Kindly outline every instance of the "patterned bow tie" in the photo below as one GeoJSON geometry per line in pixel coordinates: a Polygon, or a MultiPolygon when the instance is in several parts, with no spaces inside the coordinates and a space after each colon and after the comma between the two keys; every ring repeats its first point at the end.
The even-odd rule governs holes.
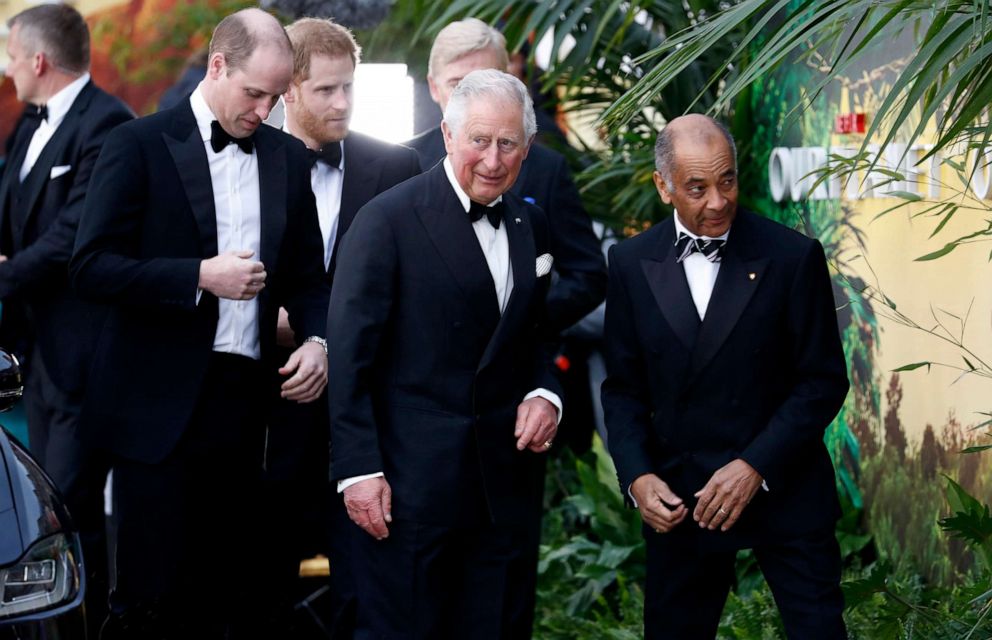
{"type": "Polygon", "coordinates": [[[219,153],[230,144],[236,144],[245,154],[251,154],[253,150],[253,140],[251,136],[244,138],[236,138],[228,134],[222,127],[219,122],[215,120],[211,124],[211,147],[217,153],[219,153]]]}
{"type": "Polygon", "coordinates": [[[28,119],[47,120],[48,114],[47,105],[35,106],[29,105],[25,110],[24,114],[28,119]]]}
{"type": "Polygon", "coordinates": [[[722,257],[726,241],[721,239],[709,239],[703,238],[695,239],[691,237],[683,232],[679,232],[678,236],[675,242],[676,256],[677,263],[681,263],[690,255],[698,252],[711,262],[720,262],[722,257]]]}
{"type": "Polygon", "coordinates": [[[340,169],[342,156],[341,142],[333,142],[323,147],[318,151],[307,149],[308,157],[311,163],[311,167],[319,161],[323,162],[329,166],[336,169],[340,169]]]}
{"type": "Polygon", "coordinates": [[[485,216],[494,229],[498,229],[503,211],[503,205],[502,201],[490,206],[483,205],[473,201],[472,200],[468,214],[470,219],[473,223],[485,216]]]}

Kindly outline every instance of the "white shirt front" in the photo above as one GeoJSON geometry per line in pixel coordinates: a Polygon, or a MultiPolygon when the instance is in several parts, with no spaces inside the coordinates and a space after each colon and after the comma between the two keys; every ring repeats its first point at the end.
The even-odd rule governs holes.
{"type": "MultiPolygon", "coordinates": [[[[210,143],[212,122],[216,119],[204,99],[199,86],[191,96],[190,101],[200,135],[204,143],[209,166],[216,216],[218,254],[246,249],[255,253],[250,260],[260,260],[261,232],[260,192],[257,157],[256,153],[246,154],[232,143],[215,153],[210,143]]],[[[246,356],[256,360],[260,359],[259,328],[258,324],[259,304],[257,297],[251,300],[239,300],[219,299],[219,318],[213,346],[214,351],[246,356]]]]}
{"type": "Polygon", "coordinates": [[[46,104],[48,116],[41,120],[30,141],[19,174],[19,179],[22,183],[33,167],[45,147],[67,115],[74,101],[90,79],[90,73],[85,73],[66,86],[49,99],[46,104]]]}
{"type": "MultiPolygon", "coordinates": [[[[684,259],[682,263],[690,291],[700,320],[704,319],[720,267],[720,261],[712,262],[698,252],[694,252],[684,259]]],[[[687,230],[680,220],[677,211],[672,215],[675,225],[676,239],[680,232],[685,234],[694,239],[704,238],[709,239],[718,239],[726,241],[729,236],[730,230],[715,238],[707,236],[699,236],[687,230]]]]}
{"type": "MultiPolygon", "coordinates": [[[[340,168],[334,168],[323,162],[317,161],[311,170],[311,186],[315,197],[320,229],[324,245],[324,266],[326,270],[330,265],[337,233],[343,188],[343,175],[345,168],[344,142],[337,142],[329,144],[341,144],[341,163],[340,168]]],[[[292,135],[288,121],[284,125],[284,131],[292,135]]]]}

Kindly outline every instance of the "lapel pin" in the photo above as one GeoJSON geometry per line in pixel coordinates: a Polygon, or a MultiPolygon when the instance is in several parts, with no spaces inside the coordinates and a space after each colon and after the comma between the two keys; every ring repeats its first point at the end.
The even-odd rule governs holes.
{"type": "Polygon", "coordinates": [[[749,280],[753,280],[752,281],[756,279],[756,273],[754,272],[750,272],[748,275],[749,280]]]}
{"type": "Polygon", "coordinates": [[[516,224],[520,224],[521,223],[521,219],[519,217],[515,217],[514,219],[516,224]]]}

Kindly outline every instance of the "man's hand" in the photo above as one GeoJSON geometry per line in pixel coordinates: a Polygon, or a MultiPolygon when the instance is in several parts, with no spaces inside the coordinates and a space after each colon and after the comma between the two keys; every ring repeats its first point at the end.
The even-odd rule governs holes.
{"type": "Polygon", "coordinates": [[[552,403],[541,397],[535,397],[524,401],[518,406],[514,436],[517,438],[517,449],[521,451],[527,448],[536,453],[542,453],[548,451],[557,432],[557,410],[552,403]]]}
{"type": "Polygon", "coordinates": [[[0,254],[0,263],[6,262],[8,259],[8,257],[4,255],[0,254]]]}
{"type": "Polygon", "coordinates": [[[716,471],[704,487],[694,495],[699,499],[692,517],[703,528],[714,530],[719,526],[721,531],[727,531],[734,525],[763,482],[761,475],[743,459],[736,459],[716,471]]]}
{"type": "Polygon", "coordinates": [[[250,260],[255,252],[243,250],[241,251],[230,251],[202,261],[200,265],[198,287],[211,293],[220,298],[235,300],[251,300],[265,287],[266,273],[262,262],[250,260]]]}
{"type": "Polygon", "coordinates": [[[285,365],[278,370],[280,375],[287,376],[292,376],[281,385],[280,397],[300,403],[308,403],[317,399],[320,395],[327,382],[327,358],[322,346],[314,342],[307,342],[295,350],[290,356],[285,365]]]}
{"type": "Polygon", "coordinates": [[[289,323],[288,313],[285,308],[280,307],[278,312],[276,342],[280,347],[292,348],[296,346],[295,338],[295,334],[289,323]]]}
{"type": "Polygon", "coordinates": [[[387,524],[392,522],[391,509],[391,489],[384,477],[376,477],[359,482],[345,488],[343,492],[345,505],[350,519],[377,540],[381,540],[389,536],[387,524]]]}
{"type": "Polygon", "coordinates": [[[644,474],[635,479],[630,487],[630,491],[637,504],[643,521],[658,533],[667,533],[684,520],[688,512],[681,499],[671,491],[667,484],[654,474],[644,474]]]}

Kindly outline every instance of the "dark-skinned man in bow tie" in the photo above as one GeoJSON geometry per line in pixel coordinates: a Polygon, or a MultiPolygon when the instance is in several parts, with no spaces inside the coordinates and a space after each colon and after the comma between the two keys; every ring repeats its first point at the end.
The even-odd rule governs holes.
{"type": "MultiPolygon", "coordinates": [[[[327,284],[333,282],[337,250],[360,208],[376,195],[421,172],[415,151],[349,130],[353,104],[353,82],[362,51],[348,29],[327,19],[301,18],[286,28],[294,49],[293,78],[283,98],[285,105],[284,130],[305,143],[311,163],[308,175],[316,203],[327,284]]],[[[328,429],[326,400],[306,405],[280,399],[278,393],[271,393],[274,404],[268,421],[265,483],[270,511],[269,560],[267,584],[285,619],[293,609],[300,559],[320,554],[331,558],[330,626],[335,638],[349,638],[354,624],[354,600],[348,565],[349,555],[342,537],[349,523],[340,495],[330,489],[328,470],[328,429]]],[[[281,349],[292,349],[297,339],[284,310],[280,310],[277,341],[281,349]]]]}
{"type": "Polygon", "coordinates": [[[454,90],[445,110],[443,127],[447,156],[430,170],[378,196],[363,207],[342,244],[329,310],[329,388],[333,475],[351,518],[352,564],[357,596],[357,637],[431,639],[530,637],[526,576],[532,572],[528,525],[540,495],[533,491],[533,472],[554,441],[562,405],[540,341],[552,261],[547,221],[541,210],[509,192],[537,131],[532,104],[525,85],[511,75],[492,69],[469,73],[454,90]],[[471,215],[473,204],[502,209],[498,217],[471,215]]]}
{"type": "Polygon", "coordinates": [[[640,510],[647,547],[645,639],[714,639],[733,576],[737,550],[751,548],[771,588],[790,639],[845,639],[840,586],[841,562],[833,527],[840,513],[831,461],[823,442],[824,431],[844,403],[848,383],[827,264],[819,242],[738,207],[736,148],[727,129],[701,114],[671,120],[657,137],[654,182],[661,199],[675,208],[673,217],[611,249],[606,316],[607,379],[601,388],[606,424],[622,492],[640,510]]]}
{"type": "Polygon", "coordinates": [[[283,398],[303,404],[318,400],[327,381],[324,327],[328,297],[306,148],[292,136],[261,124],[292,78],[292,48],[284,30],[271,15],[249,8],[221,20],[211,39],[206,77],[188,99],[173,108],[119,127],[108,138],[95,169],[69,270],[79,295],[109,304],[110,313],[97,345],[93,376],[101,383],[89,392],[83,411],[84,431],[115,453],[114,484],[119,521],[116,584],[102,638],[256,637],[266,608],[256,584],[253,559],[262,547],[254,538],[261,527],[261,478],[264,456],[264,390],[278,380],[283,398]],[[297,346],[285,359],[274,349],[278,309],[286,308],[297,346]]]}

